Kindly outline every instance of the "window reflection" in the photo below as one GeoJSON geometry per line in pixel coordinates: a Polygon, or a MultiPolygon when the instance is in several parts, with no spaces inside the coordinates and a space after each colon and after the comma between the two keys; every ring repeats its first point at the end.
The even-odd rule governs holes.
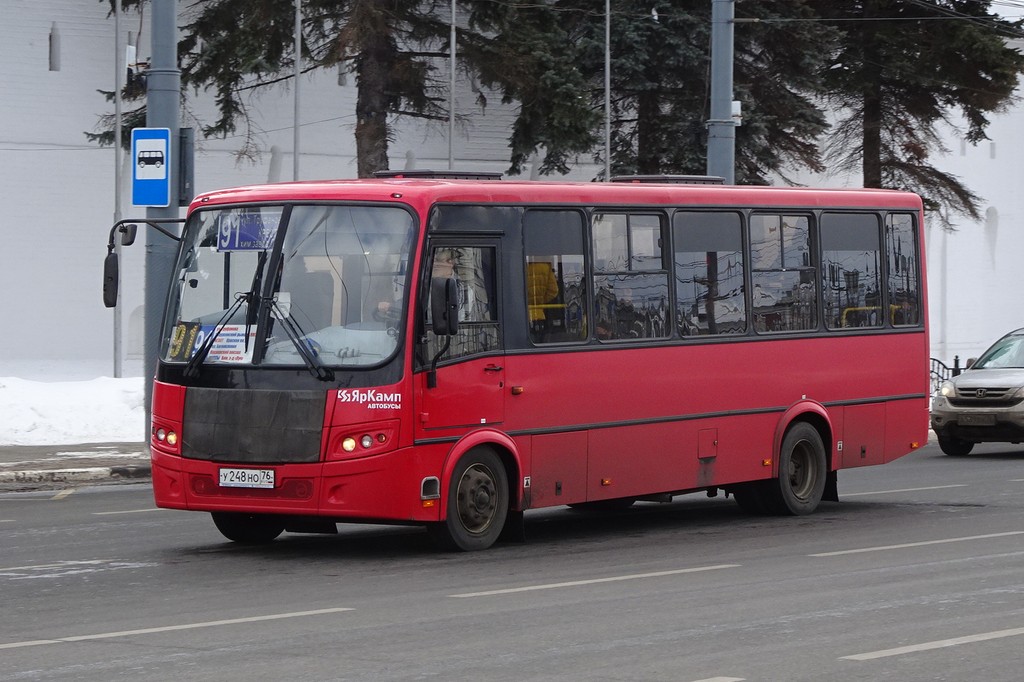
{"type": "Polygon", "coordinates": [[[858,214],[824,213],[821,219],[822,279],[825,324],[830,329],[857,327],[881,327],[884,323],[879,282],[880,274],[879,220],[876,214],[858,214]]]}
{"type": "Polygon", "coordinates": [[[742,241],[742,224],[739,214],[730,212],[679,212],[673,217],[677,311],[676,327],[681,336],[743,333],[746,328],[746,311],[742,241]]]}

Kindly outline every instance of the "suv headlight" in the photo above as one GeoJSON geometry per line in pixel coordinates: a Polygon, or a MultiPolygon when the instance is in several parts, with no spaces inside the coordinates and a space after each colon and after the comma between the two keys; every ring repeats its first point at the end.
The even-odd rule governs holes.
{"type": "Polygon", "coordinates": [[[956,391],[954,383],[951,381],[946,381],[940,386],[939,393],[940,395],[947,398],[952,397],[956,395],[956,391]]]}
{"type": "Polygon", "coordinates": [[[1024,399],[1024,386],[1020,387],[1010,397],[1010,399],[1019,400],[1024,399]]]}

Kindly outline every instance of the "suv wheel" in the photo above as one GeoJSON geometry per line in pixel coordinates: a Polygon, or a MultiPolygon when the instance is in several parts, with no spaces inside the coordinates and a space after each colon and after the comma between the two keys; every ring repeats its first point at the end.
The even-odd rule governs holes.
{"type": "Polygon", "coordinates": [[[938,442],[940,449],[946,454],[950,456],[966,456],[972,451],[974,444],[973,442],[958,439],[949,437],[939,437],[938,442]]]}

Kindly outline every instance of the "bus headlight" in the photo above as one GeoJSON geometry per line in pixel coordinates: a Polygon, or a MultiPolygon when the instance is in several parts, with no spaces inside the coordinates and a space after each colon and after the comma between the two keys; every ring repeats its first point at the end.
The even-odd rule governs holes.
{"type": "Polygon", "coordinates": [[[157,447],[166,452],[168,451],[174,454],[180,454],[179,447],[179,443],[180,437],[175,428],[166,424],[154,424],[151,433],[151,446],[157,447]]]}
{"type": "Polygon", "coordinates": [[[332,426],[327,455],[327,460],[338,460],[375,455],[395,450],[398,446],[399,420],[389,420],[382,422],[356,424],[345,426],[332,426]]]}

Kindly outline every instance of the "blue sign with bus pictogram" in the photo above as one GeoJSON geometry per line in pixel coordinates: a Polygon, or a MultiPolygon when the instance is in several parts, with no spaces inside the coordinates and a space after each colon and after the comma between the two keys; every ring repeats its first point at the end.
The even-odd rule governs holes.
{"type": "Polygon", "coordinates": [[[170,130],[166,128],[137,128],[132,130],[131,138],[132,178],[132,206],[167,207],[171,202],[170,182],[171,142],[170,130]]]}

